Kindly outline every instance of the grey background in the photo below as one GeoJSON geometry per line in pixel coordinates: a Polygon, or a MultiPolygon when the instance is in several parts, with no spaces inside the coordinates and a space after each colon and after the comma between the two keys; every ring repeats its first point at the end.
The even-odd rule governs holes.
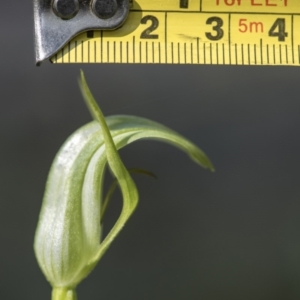
{"type": "MultiPolygon", "coordinates": [[[[141,176],[134,176],[140,190],[140,205],[129,223],[95,270],[78,288],[79,299],[100,300],[150,299],[261,300],[287,300],[298,299],[300,295],[300,202],[299,171],[300,161],[299,120],[300,69],[291,67],[257,67],[149,65],[70,65],[58,66],[46,63],[37,69],[34,64],[32,1],[2,1],[0,15],[0,183],[0,299],[50,299],[50,288],[38,267],[32,249],[33,239],[47,175],[51,162],[62,143],[73,131],[91,119],[81,98],[77,83],[80,67],[84,68],[89,83],[105,114],[129,114],[143,116],[160,122],[185,135],[201,147],[210,157],[217,170],[213,174],[198,167],[177,149],[157,142],[142,141],[120,151],[126,166],[144,168],[158,175],[158,180],[141,176]]],[[[117,192],[110,212],[107,228],[111,225],[120,208],[121,199],[117,192]]]]}

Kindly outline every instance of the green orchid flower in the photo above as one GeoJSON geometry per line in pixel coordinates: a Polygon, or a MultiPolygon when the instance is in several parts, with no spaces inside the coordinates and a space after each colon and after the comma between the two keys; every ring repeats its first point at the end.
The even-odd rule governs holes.
{"type": "Polygon", "coordinates": [[[105,118],[93,97],[88,87],[82,71],[80,83],[81,91],[94,120],[88,124],[82,127],[70,136],[59,151],[52,165],[48,178],[34,243],[34,249],[40,268],[53,288],[52,295],[52,300],[76,300],[76,287],[94,268],[125,224],[137,206],[138,200],[138,192],[135,184],[121,160],[117,150],[133,142],[144,138],[160,140],[171,144],[186,152],[194,161],[203,167],[213,170],[213,166],[205,154],[195,145],[177,133],[158,123],[142,118],[131,116],[113,116],[105,118]],[[107,162],[116,179],[122,192],[123,204],[121,214],[113,227],[106,237],[101,241],[101,212],[103,207],[102,192],[102,185],[107,162]]]}

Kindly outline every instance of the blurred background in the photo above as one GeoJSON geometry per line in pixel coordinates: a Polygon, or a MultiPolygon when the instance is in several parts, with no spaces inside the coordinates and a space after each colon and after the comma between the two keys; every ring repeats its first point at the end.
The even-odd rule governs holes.
{"type": "MultiPolygon", "coordinates": [[[[51,290],[35,260],[32,244],[48,172],[52,161],[60,146],[71,133],[91,119],[81,97],[77,82],[79,68],[83,68],[91,88],[106,115],[127,114],[143,116],[160,122],[183,134],[202,148],[212,160],[216,169],[215,174],[200,168],[179,150],[159,142],[141,141],[122,150],[121,154],[127,167],[138,167],[154,172],[158,179],[135,175],[140,193],[140,204],[133,217],[94,271],[78,288],[79,299],[99,300],[168,299],[292,300],[300,298],[300,158],[299,117],[300,69],[295,67],[254,67],[151,65],[52,65],[47,62],[36,68],[34,61],[33,30],[33,10],[31,1],[2,1],[0,24],[0,102],[0,299],[50,299],[51,290]]],[[[121,204],[120,194],[116,192],[107,220],[107,231],[118,215],[121,204]]]]}

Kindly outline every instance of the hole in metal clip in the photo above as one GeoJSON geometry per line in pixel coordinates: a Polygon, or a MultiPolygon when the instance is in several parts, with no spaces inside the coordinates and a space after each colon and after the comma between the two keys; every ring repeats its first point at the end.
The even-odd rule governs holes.
{"type": "Polygon", "coordinates": [[[106,19],[110,18],[115,15],[116,11],[117,11],[118,5],[116,0],[94,0],[92,4],[92,9],[95,14],[100,18],[102,19],[106,19]]]}
{"type": "Polygon", "coordinates": [[[53,9],[57,16],[58,16],[63,19],[70,19],[74,17],[77,13],[79,10],[79,1],[77,0],[54,0],[53,7],[53,9]]]}

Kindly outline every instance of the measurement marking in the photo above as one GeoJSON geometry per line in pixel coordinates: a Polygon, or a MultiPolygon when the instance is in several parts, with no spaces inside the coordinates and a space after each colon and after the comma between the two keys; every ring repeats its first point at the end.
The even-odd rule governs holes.
{"type": "Polygon", "coordinates": [[[262,43],[262,39],[260,39],[260,50],[261,60],[261,64],[263,64],[263,54],[262,43]]]}
{"type": "Polygon", "coordinates": [[[285,45],[286,57],[286,63],[288,64],[289,63],[288,58],[288,49],[287,45],[285,45]]]}
{"type": "Polygon", "coordinates": [[[127,40],[126,45],[126,55],[127,63],[129,63],[129,43],[127,40]]]}
{"type": "Polygon", "coordinates": [[[180,8],[188,8],[189,2],[188,0],[180,0],[180,8]]]}
{"type": "Polygon", "coordinates": [[[172,61],[172,65],[174,62],[174,55],[173,42],[171,44],[171,51],[172,61]]]}
{"type": "MultiPolygon", "coordinates": [[[[165,63],[167,63],[167,12],[165,12],[165,63]]],[[[172,62],[173,64],[173,59],[172,62]]]]}
{"type": "Polygon", "coordinates": [[[241,50],[242,54],[241,52],[242,56],[242,65],[244,65],[244,44],[241,44],[241,50]]]}
{"type": "Polygon", "coordinates": [[[135,63],[135,36],[133,36],[133,63],[135,63]]]}
{"type": "Polygon", "coordinates": [[[238,59],[237,48],[237,44],[235,44],[235,54],[236,66],[238,63],[238,59]]]}
{"type": "Polygon", "coordinates": [[[142,63],[142,59],[141,50],[142,52],[141,47],[141,42],[139,42],[139,62],[142,63]]]}
{"type": "Polygon", "coordinates": [[[152,62],[153,64],[155,59],[154,54],[154,42],[152,42],[152,62]]]}
{"type": "Polygon", "coordinates": [[[68,46],[68,61],[70,64],[71,56],[70,54],[71,50],[71,44],[69,41],[68,46]]]}
{"type": "Polygon", "coordinates": [[[113,46],[114,57],[113,60],[114,58],[114,63],[116,63],[116,41],[114,41],[113,46]]]}
{"type": "Polygon", "coordinates": [[[122,40],[120,43],[120,63],[122,63],[122,40]]]}
{"type": "Polygon", "coordinates": [[[87,38],[93,38],[94,36],[94,31],[92,30],[88,31],[87,32],[87,38]]]}
{"type": "Polygon", "coordinates": [[[191,64],[193,64],[193,44],[192,43],[190,44],[191,50],[191,64]]]}
{"type": "Polygon", "coordinates": [[[146,63],[148,63],[149,55],[148,41],[147,43],[146,41],[146,63]]]}
{"type": "Polygon", "coordinates": [[[257,57],[256,48],[256,44],[254,44],[254,54],[255,66],[257,63],[257,57]]]}
{"type": "Polygon", "coordinates": [[[161,63],[161,44],[162,43],[158,42],[159,52],[159,63],[161,63]]]}
{"type": "Polygon", "coordinates": [[[77,64],[77,41],[75,41],[75,61],[77,64]]]}
{"type": "Polygon", "coordinates": [[[276,56],[275,45],[273,45],[273,59],[275,65],[276,63],[276,56]]]}
{"type": "Polygon", "coordinates": [[[248,44],[248,64],[252,63],[251,62],[251,58],[250,49],[250,44],[248,44]]]}
{"type": "Polygon", "coordinates": [[[291,21],[291,32],[292,48],[292,63],[295,64],[294,53],[294,28],[293,30],[294,26],[294,15],[292,15],[291,18],[292,18],[291,21]]]}
{"type": "Polygon", "coordinates": [[[96,49],[97,51],[97,45],[95,40],[94,43],[94,61],[96,64],[97,59],[96,55],[97,53],[96,49]]]}
{"type": "Polygon", "coordinates": [[[210,64],[214,63],[213,62],[212,55],[212,43],[210,43],[210,64]]]}
{"type": "Polygon", "coordinates": [[[55,55],[55,61],[57,64],[57,52],[55,55]]]}
{"type": "Polygon", "coordinates": [[[216,44],[216,56],[217,64],[219,64],[219,58],[218,51],[219,53],[218,48],[218,44],[216,44]]]}
{"type": "Polygon", "coordinates": [[[225,64],[225,46],[223,42],[222,45],[222,50],[223,54],[222,52],[223,56],[223,64],[225,64]]]}
{"type": "Polygon", "coordinates": [[[109,59],[109,41],[107,41],[107,62],[109,63],[110,62],[109,59]]]}
{"type": "Polygon", "coordinates": [[[206,45],[204,41],[203,46],[203,50],[204,64],[206,64],[206,45]]]}
{"type": "Polygon", "coordinates": [[[229,14],[228,19],[229,28],[228,35],[228,41],[229,57],[229,63],[231,66],[231,14],[229,14]]]}
{"type": "Polygon", "coordinates": [[[61,51],[62,55],[62,63],[64,63],[64,49],[63,47],[61,51]]]}
{"type": "Polygon", "coordinates": [[[186,56],[186,43],[184,43],[184,57],[185,65],[187,61],[186,56]]]}
{"type": "Polygon", "coordinates": [[[81,61],[83,64],[84,58],[84,52],[83,54],[84,50],[83,52],[84,48],[83,45],[83,41],[81,41],[81,61]]]}
{"type": "Polygon", "coordinates": [[[199,38],[197,38],[197,61],[199,65],[200,61],[200,57],[199,54],[200,56],[199,49],[199,38]]]}
{"type": "Polygon", "coordinates": [[[100,58],[102,64],[103,60],[103,31],[100,31],[100,44],[101,42],[100,49],[101,53],[100,58]]]}
{"type": "Polygon", "coordinates": [[[88,63],[90,63],[90,41],[88,41],[88,63]]]}
{"type": "Polygon", "coordinates": [[[298,64],[300,64],[300,45],[298,45],[298,64]]]}
{"type": "Polygon", "coordinates": [[[200,0],[200,12],[202,12],[202,0],[200,0]]]}
{"type": "Polygon", "coordinates": [[[177,48],[178,52],[178,63],[180,63],[180,46],[179,42],[177,46],[178,50],[177,48]]]}
{"type": "Polygon", "coordinates": [[[268,43],[266,47],[268,48],[266,48],[267,50],[267,64],[271,63],[269,61],[269,46],[268,43]]]}
{"type": "Polygon", "coordinates": [[[282,52],[281,45],[280,43],[279,48],[280,60],[280,64],[282,64],[282,52]]]}
{"type": "Polygon", "coordinates": [[[146,42],[146,63],[148,63],[148,42],[146,42]]]}

